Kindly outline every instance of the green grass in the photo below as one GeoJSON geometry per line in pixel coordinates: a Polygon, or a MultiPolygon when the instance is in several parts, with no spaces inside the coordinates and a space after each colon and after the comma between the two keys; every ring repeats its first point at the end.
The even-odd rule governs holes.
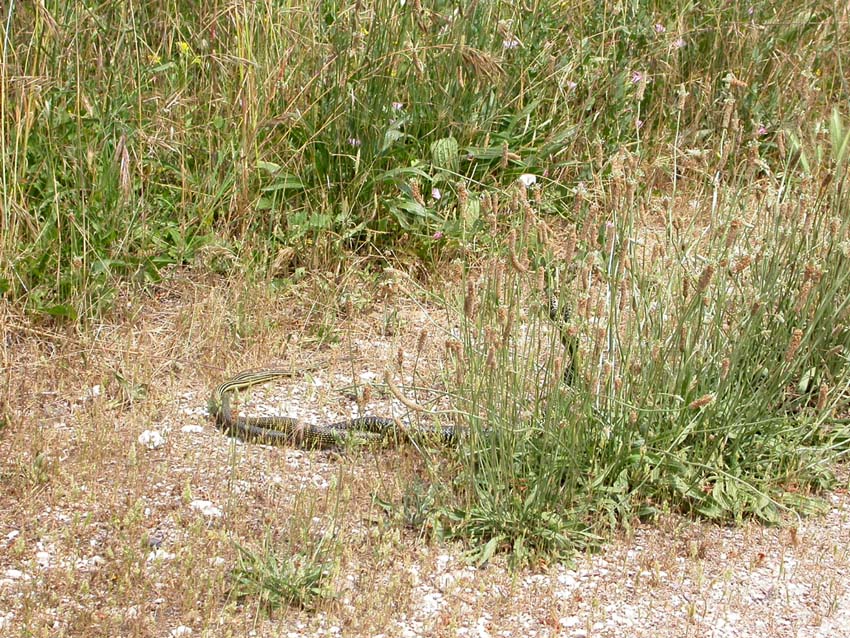
{"type": "MultiPolygon", "coordinates": [[[[448,510],[450,536],[467,536],[477,543],[482,561],[501,546],[522,560],[545,554],[568,555],[610,531],[672,510],[721,522],[752,517],[772,525],[792,514],[821,512],[827,506],[817,495],[836,483],[830,464],[847,453],[848,429],[834,417],[847,414],[848,366],[848,220],[833,214],[847,204],[846,186],[835,183],[812,202],[791,179],[782,191],[774,190],[742,221],[736,205],[749,189],[747,185],[705,193],[701,200],[717,202],[710,228],[680,233],[671,252],[646,246],[652,236],[635,228],[635,211],[624,202],[606,225],[576,244],[574,279],[561,286],[562,301],[577,309],[566,330],[579,341],[572,386],[562,386],[562,372],[569,359],[556,329],[548,327],[545,261],[536,271],[528,268],[534,255],[545,254],[538,220],[520,197],[505,205],[504,225],[491,234],[515,238],[492,251],[492,267],[481,290],[472,283],[455,307],[465,318],[452,362],[464,424],[474,433],[460,449],[459,504],[448,510]]],[[[840,153],[850,138],[844,129],[834,132],[833,161],[846,170],[840,153]]]]}
{"type": "Polygon", "coordinates": [[[366,5],[344,2],[301,5],[169,2],[129,6],[122,2],[9,4],[4,19],[2,127],[3,259],[0,268],[4,292],[38,314],[83,319],[108,310],[120,281],[151,282],[167,264],[193,263],[197,257],[221,272],[233,267],[223,254],[282,275],[339,261],[352,251],[434,264],[463,248],[483,230],[475,199],[487,187],[505,185],[524,172],[551,178],[552,212],[572,210],[576,180],[608,190],[614,153],[627,147],[639,163],[637,196],[693,165],[693,152],[721,155],[710,163],[731,175],[745,170],[755,152],[772,167],[782,163],[792,136],[803,137],[847,94],[840,53],[847,45],[847,30],[830,3],[753,4],[751,15],[742,4],[715,2],[692,5],[660,1],[641,5],[495,2],[456,7],[452,2],[406,3],[384,0],[366,5]],[[434,142],[453,139],[458,143],[454,158],[435,162],[434,142]]]}
{"type": "Polygon", "coordinates": [[[326,583],[329,578],[332,561],[328,560],[320,543],[311,554],[297,553],[280,557],[275,549],[267,546],[259,553],[236,544],[238,555],[236,566],[231,575],[231,595],[238,600],[255,597],[270,611],[286,605],[310,609],[319,601],[331,595],[326,583]]]}
{"type": "MultiPolygon", "coordinates": [[[[439,510],[441,531],[468,539],[480,561],[505,548],[522,560],[541,555],[565,555],[597,542],[606,532],[670,509],[725,522],[751,517],[774,524],[790,511],[816,511],[816,494],[833,483],[829,464],[846,452],[847,430],[831,418],[846,415],[848,266],[848,90],[842,53],[850,48],[850,31],[833,3],[618,2],[341,2],[130,3],[8,3],[4,17],[0,150],[3,218],[0,293],[40,320],[84,323],[108,314],[121,287],[157,282],[164,268],[180,264],[223,274],[239,269],[276,284],[361,258],[437,271],[456,258],[471,272],[493,267],[483,286],[471,282],[465,298],[445,300],[461,319],[462,333],[448,370],[470,437],[458,450],[459,476],[439,510]],[[578,345],[575,379],[564,388],[562,335],[548,328],[546,277],[560,270],[562,303],[575,310],[568,329],[578,345]],[[537,179],[527,191],[516,184],[525,173],[537,179]],[[546,228],[572,228],[561,237],[546,228]]],[[[254,573],[277,573],[285,563],[244,553],[246,584],[254,573]]],[[[320,581],[321,570],[307,570],[305,584],[274,595],[299,601],[320,581]]],[[[303,582],[288,572],[275,580],[303,582]]]]}

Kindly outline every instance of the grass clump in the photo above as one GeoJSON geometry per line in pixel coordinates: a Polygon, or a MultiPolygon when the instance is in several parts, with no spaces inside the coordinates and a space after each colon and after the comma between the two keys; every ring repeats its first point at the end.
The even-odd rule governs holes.
{"type": "MultiPolygon", "coordinates": [[[[672,224],[654,234],[638,221],[642,202],[629,193],[630,159],[611,187],[620,197],[607,216],[590,214],[569,225],[560,244],[569,252],[560,300],[575,310],[564,326],[550,325],[546,311],[549,273],[559,265],[551,250],[551,232],[523,193],[504,208],[493,237],[505,237],[486,276],[470,281],[463,305],[462,336],[452,352],[453,379],[472,434],[459,449],[461,464],[456,507],[449,511],[451,534],[471,538],[483,560],[501,547],[523,561],[538,555],[565,555],[592,543],[604,532],[672,510],[721,522],[753,518],[773,525],[789,514],[821,512],[826,505],[817,495],[836,482],[829,465],[847,452],[848,347],[848,221],[838,213],[847,203],[846,184],[834,182],[813,192],[801,165],[786,165],[782,175],[759,183],[757,193],[742,175],[711,187],[700,199],[713,202],[709,218],[687,222],[680,211],[668,210],[672,224]],[[569,386],[562,383],[566,364],[573,366],[569,386]],[[755,198],[745,214],[740,201],[755,198]]],[[[822,176],[847,166],[843,151],[848,137],[839,120],[833,119],[831,161],[821,164],[822,176]]]]}
{"type": "Polygon", "coordinates": [[[328,583],[333,565],[324,548],[318,543],[312,552],[300,552],[281,556],[266,544],[258,552],[235,543],[238,554],[236,564],[231,573],[231,594],[238,599],[256,598],[261,606],[270,611],[286,606],[291,606],[309,610],[331,595],[328,583]]]}

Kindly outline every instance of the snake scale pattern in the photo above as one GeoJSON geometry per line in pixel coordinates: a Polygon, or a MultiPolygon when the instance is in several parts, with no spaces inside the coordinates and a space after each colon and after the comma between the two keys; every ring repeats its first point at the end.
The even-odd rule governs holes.
{"type": "Polygon", "coordinates": [[[314,448],[325,448],[338,446],[350,441],[373,442],[396,439],[451,443],[456,435],[454,426],[417,427],[405,427],[392,418],[373,416],[358,417],[329,424],[307,424],[295,418],[279,416],[234,416],[230,401],[233,393],[286,376],[292,376],[292,371],[268,369],[243,372],[216,387],[209,400],[208,409],[218,428],[226,433],[246,441],[265,444],[292,445],[314,448]]]}
{"type": "MultiPolygon", "coordinates": [[[[228,434],[250,442],[318,448],[325,448],[338,446],[350,441],[369,442],[401,440],[450,443],[456,439],[456,428],[452,426],[405,426],[394,419],[376,416],[359,417],[328,424],[307,424],[295,418],[280,416],[248,416],[234,415],[230,402],[234,393],[287,376],[292,376],[293,371],[280,369],[267,369],[243,372],[217,386],[210,397],[208,409],[218,428],[228,434]]],[[[569,320],[569,313],[567,307],[559,308],[557,298],[550,296],[549,309],[550,319],[560,325],[561,340],[567,349],[571,361],[564,371],[563,383],[570,386],[575,375],[577,346],[574,338],[568,336],[564,328],[569,320]]]]}

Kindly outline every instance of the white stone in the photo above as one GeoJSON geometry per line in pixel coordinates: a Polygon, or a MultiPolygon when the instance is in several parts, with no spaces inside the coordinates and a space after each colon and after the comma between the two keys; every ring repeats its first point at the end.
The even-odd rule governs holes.
{"type": "Polygon", "coordinates": [[[564,574],[558,575],[557,579],[560,584],[569,587],[575,587],[578,583],[577,579],[575,578],[574,574],[568,572],[564,574]]]}
{"type": "Polygon", "coordinates": [[[190,503],[190,507],[194,510],[199,511],[206,517],[217,518],[222,516],[222,510],[214,505],[209,500],[194,500],[190,503]]]}
{"type": "Polygon", "coordinates": [[[138,443],[151,450],[162,447],[165,443],[164,437],[156,430],[145,430],[138,436],[138,443]]]}
{"type": "Polygon", "coordinates": [[[147,562],[162,561],[164,562],[172,560],[175,556],[175,554],[166,551],[160,548],[148,553],[147,562]]]}
{"type": "Polygon", "coordinates": [[[11,580],[29,580],[30,576],[24,572],[20,570],[14,569],[7,569],[4,573],[5,577],[11,580]]]}

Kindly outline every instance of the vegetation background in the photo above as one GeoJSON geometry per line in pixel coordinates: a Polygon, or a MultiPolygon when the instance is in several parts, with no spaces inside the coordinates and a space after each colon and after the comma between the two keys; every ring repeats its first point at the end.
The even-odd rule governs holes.
{"type": "MultiPolygon", "coordinates": [[[[320,290],[326,274],[355,268],[371,286],[387,266],[409,272],[430,302],[448,309],[460,326],[443,372],[457,409],[452,421],[473,433],[453,458],[453,481],[435,481],[414,499],[416,523],[447,538],[463,538],[480,564],[504,549],[520,563],[595,546],[606,533],[672,511],[719,521],[780,522],[790,512],[822,512],[824,490],[836,486],[835,461],[846,455],[850,281],[848,6],[833,2],[516,1],[128,2],[8,2],[3,20],[0,114],[0,290],[6,312],[30,325],[82,336],[118,315],[126,294],[146,295],[178,268],[200,276],[239,279],[238,317],[220,347],[235,350],[258,325],[248,309],[261,298],[320,290]],[[562,328],[546,336],[547,308],[551,293],[571,312],[562,328]],[[565,365],[574,366],[574,383],[558,388],[565,365]],[[452,287],[440,288],[455,265],[461,274],[452,287]],[[572,354],[546,354],[567,343],[576,344],[572,354]],[[526,339],[529,327],[550,341],[526,339]]],[[[346,313],[360,313],[374,302],[345,293],[315,330],[318,343],[325,343],[346,313]]],[[[282,580],[307,584],[279,595],[281,601],[309,599],[325,573],[310,550],[306,568],[282,580]]],[[[13,357],[6,349],[5,433],[17,431],[13,357]]],[[[280,563],[246,549],[244,577],[281,569],[280,563]]]]}

